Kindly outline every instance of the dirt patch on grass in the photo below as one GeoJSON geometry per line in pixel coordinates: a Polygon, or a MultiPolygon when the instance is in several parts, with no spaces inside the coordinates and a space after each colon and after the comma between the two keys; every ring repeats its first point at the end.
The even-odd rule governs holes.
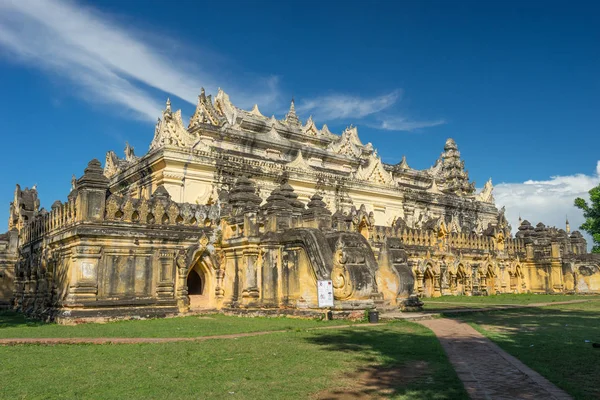
{"type": "Polygon", "coordinates": [[[499,333],[504,333],[508,334],[509,333],[530,332],[534,332],[538,330],[538,327],[534,326],[523,326],[525,325],[517,326],[506,326],[496,325],[480,324],[479,326],[486,331],[490,332],[499,333]]]}
{"type": "Polygon", "coordinates": [[[416,361],[397,366],[368,366],[346,375],[340,381],[340,386],[336,388],[324,390],[314,395],[313,398],[322,400],[369,399],[388,398],[399,390],[398,389],[407,384],[426,375],[430,372],[429,365],[426,361],[416,361]]]}

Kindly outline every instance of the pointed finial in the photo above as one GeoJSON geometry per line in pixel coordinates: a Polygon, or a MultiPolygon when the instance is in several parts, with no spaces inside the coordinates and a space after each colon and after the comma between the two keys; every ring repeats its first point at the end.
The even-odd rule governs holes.
{"type": "Polygon", "coordinates": [[[295,102],[293,98],[292,99],[289,111],[286,115],[285,119],[287,123],[293,125],[297,126],[301,125],[301,123],[295,111],[295,102]]]}
{"type": "Polygon", "coordinates": [[[568,216],[566,216],[566,233],[569,234],[570,232],[570,226],[568,218],[568,216]]]}
{"type": "Polygon", "coordinates": [[[171,103],[170,98],[167,98],[166,105],[166,111],[169,111],[170,113],[171,109],[171,103]]]}
{"type": "Polygon", "coordinates": [[[204,87],[201,87],[201,94],[204,95],[205,93],[205,91],[204,87]]]}

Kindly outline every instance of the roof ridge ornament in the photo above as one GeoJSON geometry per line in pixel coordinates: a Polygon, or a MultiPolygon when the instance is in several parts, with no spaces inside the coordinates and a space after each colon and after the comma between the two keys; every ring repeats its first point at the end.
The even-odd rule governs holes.
{"type": "Polygon", "coordinates": [[[492,179],[490,177],[489,179],[484,186],[484,187],[480,193],[476,195],[476,200],[487,203],[495,203],[495,200],[492,193],[494,188],[492,183],[492,179]]]}
{"type": "Polygon", "coordinates": [[[407,162],[406,157],[404,154],[400,163],[398,166],[401,170],[406,170],[410,169],[410,168],[407,162]]]}
{"type": "Polygon", "coordinates": [[[250,113],[256,116],[263,117],[265,117],[260,111],[257,104],[255,104],[250,112],[250,113]]]}
{"type": "Polygon", "coordinates": [[[437,184],[435,177],[432,181],[432,184],[429,189],[427,189],[428,192],[438,194],[443,194],[443,193],[439,188],[437,184]]]}

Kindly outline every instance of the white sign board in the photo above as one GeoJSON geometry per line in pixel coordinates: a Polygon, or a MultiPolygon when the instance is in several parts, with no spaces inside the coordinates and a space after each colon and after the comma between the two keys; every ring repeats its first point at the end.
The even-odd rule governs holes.
{"type": "Polygon", "coordinates": [[[331,280],[317,280],[318,307],[333,307],[334,305],[333,285],[331,280]]]}

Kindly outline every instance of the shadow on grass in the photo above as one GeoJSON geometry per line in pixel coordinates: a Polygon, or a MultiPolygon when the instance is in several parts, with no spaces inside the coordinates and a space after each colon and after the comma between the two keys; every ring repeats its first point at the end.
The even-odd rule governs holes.
{"type": "Polygon", "coordinates": [[[530,308],[460,314],[449,313],[444,316],[470,323],[506,351],[514,356],[577,399],[600,399],[600,349],[591,347],[593,342],[600,342],[600,304],[582,304],[577,306],[556,306],[540,308],[530,308]]]}
{"type": "Polygon", "coordinates": [[[29,327],[42,326],[48,324],[38,319],[32,319],[28,318],[22,314],[12,311],[0,311],[0,329],[4,328],[21,327],[29,327]]]}
{"type": "Polygon", "coordinates": [[[403,396],[410,399],[459,399],[468,398],[461,382],[454,371],[436,337],[426,328],[405,323],[396,323],[384,328],[362,329],[351,329],[325,333],[321,332],[307,339],[311,342],[320,345],[326,350],[338,352],[357,352],[358,368],[339,377],[336,387],[317,394],[315,398],[324,399],[391,397],[403,396]]]}

